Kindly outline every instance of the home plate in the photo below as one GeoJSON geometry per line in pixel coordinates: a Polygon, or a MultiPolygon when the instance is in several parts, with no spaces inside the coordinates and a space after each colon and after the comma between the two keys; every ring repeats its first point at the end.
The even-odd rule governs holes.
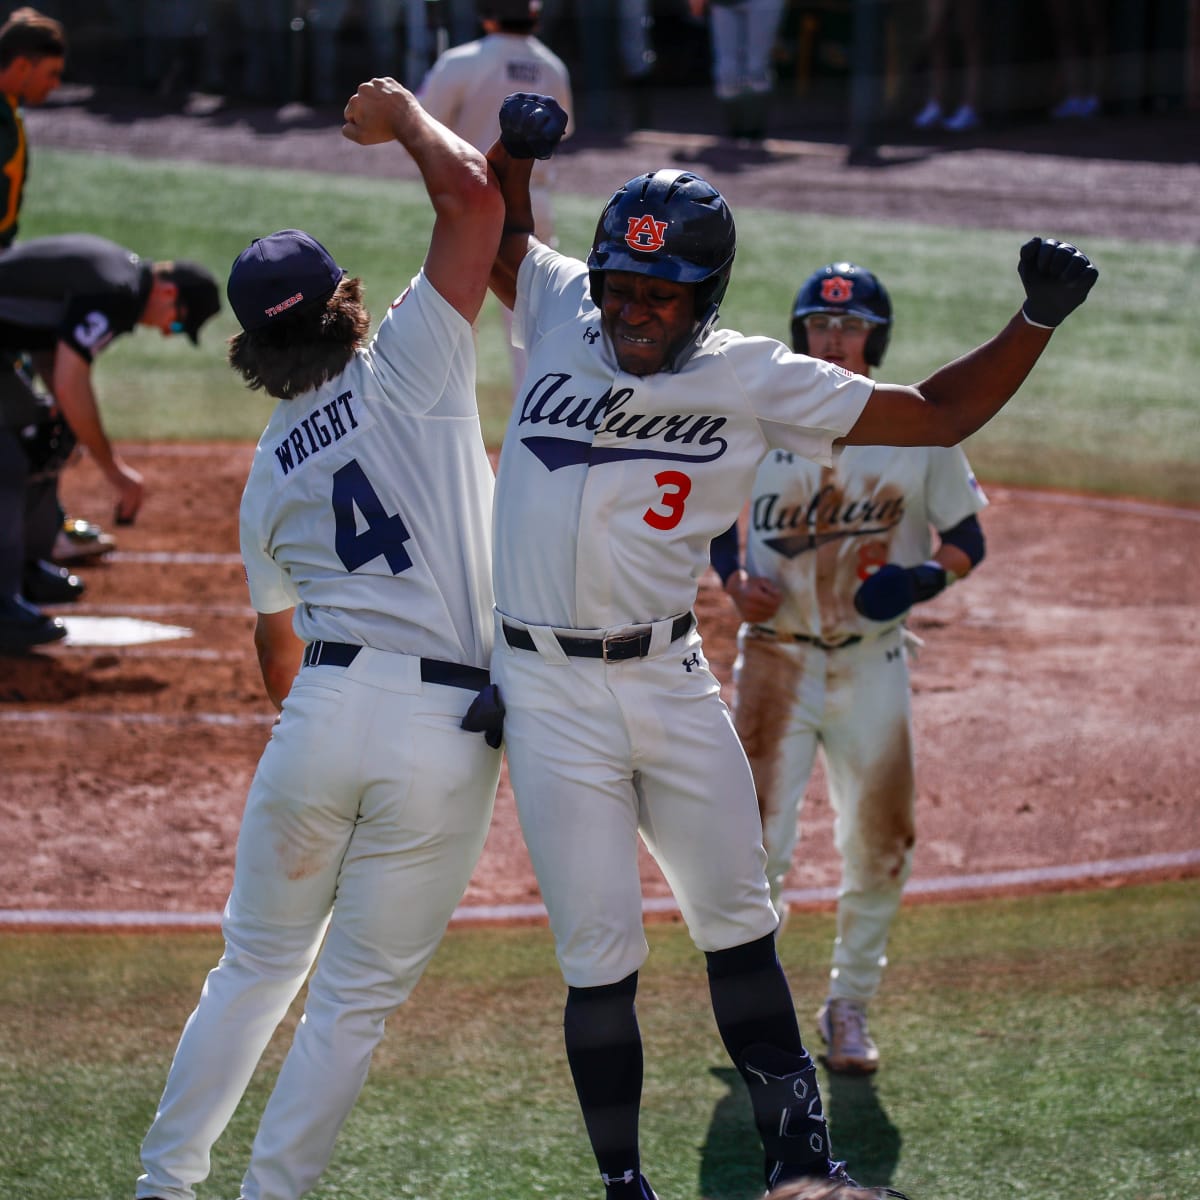
{"type": "Polygon", "coordinates": [[[75,646],[125,646],[192,637],[194,632],[189,628],[122,616],[65,616],[61,617],[67,629],[67,636],[61,644],[75,646]]]}

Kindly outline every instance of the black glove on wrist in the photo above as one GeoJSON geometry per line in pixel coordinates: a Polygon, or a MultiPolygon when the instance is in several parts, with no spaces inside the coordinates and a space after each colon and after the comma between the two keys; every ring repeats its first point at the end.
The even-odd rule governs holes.
{"type": "Polygon", "coordinates": [[[945,568],[931,560],[914,567],[906,568],[894,563],[885,564],[866,579],[855,593],[853,602],[857,611],[868,619],[881,622],[893,619],[902,615],[915,604],[929,599],[941,592],[947,585],[948,580],[945,568]]]}
{"type": "Polygon", "coordinates": [[[1018,273],[1027,296],[1022,311],[1029,322],[1046,327],[1056,327],[1076,308],[1082,304],[1098,277],[1098,271],[1087,256],[1073,245],[1050,238],[1033,237],[1021,247],[1018,266],[1018,273]]]}
{"type": "Polygon", "coordinates": [[[551,96],[521,92],[508,95],[502,103],[499,114],[500,141],[513,159],[545,159],[550,158],[566,130],[567,114],[551,96]]]}

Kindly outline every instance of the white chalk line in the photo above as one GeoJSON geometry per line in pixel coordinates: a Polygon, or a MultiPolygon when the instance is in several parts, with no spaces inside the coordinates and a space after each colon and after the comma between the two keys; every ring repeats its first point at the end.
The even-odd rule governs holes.
{"type": "MultiPolygon", "coordinates": [[[[1032,885],[1074,882],[1200,866],[1200,849],[1060,866],[1020,869],[924,879],[910,879],[905,888],[905,895],[987,892],[1032,885]]],[[[0,910],[0,929],[42,927],[166,929],[177,928],[219,928],[222,914],[215,912],[107,911],[60,910],[0,910]]],[[[503,923],[527,920],[546,921],[546,908],[540,903],[492,905],[460,905],[451,917],[451,924],[472,923],[503,923]]],[[[784,890],[782,899],[793,904],[831,903],[837,899],[836,887],[784,890]]],[[[643,913],[650,916],[680,912],[673,897],[654,897],[643,900],[643,913]]]]}
{"type": "MultiPolygon", "coordinates": [[[[250,606],[178,604],[149,604],[143,605],[123,604],[92,604],[76,602],[70,605],[70,612],[85,615],[152,616],[173,616],[254,617],[256,611],[250,606]]],[[[61,611],[64,606],[47,605],[53,610],[61,611]]]]}
{"type": "Polygon", "coordinates": [[[239,714],[223,713],[192,713],[170,714],[158,712],[125,712],[42,710],[0,710],[0,725],[15,724],[39,724],[56,725],[72,723],[81,724],[111,723],[116,724],[187,727],[194,725],[233,727],[248,724],[273,724],[277,715],[254,713],[239,714]]]}
{"type": "Polygon", "coordinates": [[[242,565],[241,554],[229,552],[122,551],[117,550],[106,556],[105,561],[114,565],[123,564],[184,565],[242,565]]]}

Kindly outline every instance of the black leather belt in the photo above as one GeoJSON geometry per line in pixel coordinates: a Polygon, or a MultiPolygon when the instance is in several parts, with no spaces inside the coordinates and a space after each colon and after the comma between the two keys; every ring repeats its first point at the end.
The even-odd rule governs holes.
{"type": "MultiPolygon", "coordinates": [[[[485,669],[426,658],[420,658],[420,674],[423,682],[455,687],[478,692],[489,683],[489,673],[485,669]]],[[[357,645],[317,640],[308,644],[304,651],[302,667],[325,665],[347,667],[354,661],[362,647],[357,645]]]]}
{"type": "Polygon", "coordinates": [[[781,636],[786,640],[790,640],[801,643],[814,645],[826,651],[830,651],[851,646],[862,641],[861,635],[852,635],[841,642],[831,643],[819,638],[801,634],[780,635],[773,629],[767,626],[754,624],[750,627],[752,631],[762,636],[778,640],[781,636]]]}
{"type": "MultiPolygon", "coordinates": [[[[622,661],[646,656],[650,651],[652,628],[646,625],[614,635],[590,637],[555,634],[557,640],[567,656],[603,659],[607,662],[622,661]]],[[[502,622],[504,638],[511,647],[527,650],[536,650],[536,644],[528,631],[502,622]]],[[[671,642],[675,641],[689,632],[695,623],[694,613],[689,612],[676,618],[671,627],[671,642]]]]}

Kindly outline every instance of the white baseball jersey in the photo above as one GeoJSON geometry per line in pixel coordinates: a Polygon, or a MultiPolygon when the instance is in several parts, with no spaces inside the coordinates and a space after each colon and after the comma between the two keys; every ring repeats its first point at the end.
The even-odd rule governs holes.
{"type": "Polygon", "coordinates": [[[490,524],[493,477],[483,444],[474,396],[475,350],[471,327],[420,274],[392,306],[369,347],[359,351],[343,372],[311,394],[279,402],[258,445],[241,503],[241,542],[252,604],[264,614],[296,606],[295,629],[301,639],[346,642],[473,666],[486,666],[491,646],[490,524]]]}
{"type": "Polygon", "coordinates": [[[775,450],[760,464],[751,497],[745,561],[748,572],[777,582],[784,598],[776,614],[760,626],[741,626],[735,673],[735,724],[753,769],[773,900],[779,903],[798,841],[798,821],[819,745],[823,752],[842,870],[829,996],[868,1003],[880,987],[889,932],[911,867],[915,833],[915,782],[909,673],[900,625],[904,614],[885,622],[869,621],[854,610],[853,594],[870,571],[888,561],[911,567],[930,558],[933,529],[948,530],[987,504],[961,448],[847,446],[831,470],[775,450]],[[835,646],[831,650],[795,639],[797,635],[835,646]]]}
{"type": "Polygon", "coordinates": [[[769,578],[783,589],[783,604],[768,624],[782,634],[802,634],[835,643],[854,635],[870,637],[903,617],[881,624],[861,616],[853,606],[853,593],[870,572],[888,561],[911,567],[928,559],[932,551],[931,529],[947,530],[981,510],[987,503],[961,448],[846,446],[833,468],[824,468],[784,451],[771,451],[758,468],[751,496],[744,561],[749,574],[769,578]]]}
{"type": "Polygon", "coordinates": [[[793,352],[771,339],[718,330],[676,371],[638,377],[620,371],[589,294],[585,264],[538,245],[526,257],[519,272],[514,333],[529,355],[529,367],[506,433],[496,483],[495,597],[500,611],[527,622],[569,628],[598,629],[654,620],[689,610],[707,563],[711,539],[737,518],[759,462],[773,445],[830,463],[834,440],[852,428],[873,389],[872,380],[793,352]]]}
{"type": "MultiPolygon", "coordinates": [[[[574,131],[572,95],[568,71],[562,60],[534,36],[498,32],[448,50],[437,59],[422,83],[417,96],[425,110],[485,154],[499,136],[499,109],[506,96],[520,91],[552,96],[569,116],[564,139],[574,131]]],[[[552,244],[554,229],[550,192],[555,180],[554,159],[535,161],[529,187],[538,238],[552,244]]]]}

